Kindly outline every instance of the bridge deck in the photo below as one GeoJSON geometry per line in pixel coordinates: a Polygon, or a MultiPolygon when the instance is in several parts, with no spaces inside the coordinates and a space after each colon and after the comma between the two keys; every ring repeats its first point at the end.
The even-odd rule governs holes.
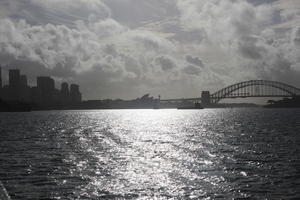
{"type": "MultiPolygon", "coordinates": [[[[263,97],[261,98],[266,97],[277,97],[281,98],[288,97],[286,98],[291,97],[293,96],[289,95],[239,95],[235,96],[228,96],[224,97],[224,99],[228,99],[243,98],[254,98],[263,97]]],[[[170,99],[162,99],[159,101],[164,102],[170,102],[174,101],[172,102],[181,101],[197,101],[201,100],[201,97],[196,97],[194,98],[186,98],[170,99]]],[[[216,99],[219,97],[212,96],[211,99],[216,99]]]]}

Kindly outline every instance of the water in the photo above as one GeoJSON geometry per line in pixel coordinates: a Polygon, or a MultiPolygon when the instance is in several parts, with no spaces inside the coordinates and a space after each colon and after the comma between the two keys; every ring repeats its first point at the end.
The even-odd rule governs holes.
{"type": "Polygon", "coordinates": [[[205,109],[203,110],[118,110],[96,111],[62,111],[19,113],[0,113],[0,179],[13,200],[14,199],[166,199],[300,199],[300,109],[205,109]]]}

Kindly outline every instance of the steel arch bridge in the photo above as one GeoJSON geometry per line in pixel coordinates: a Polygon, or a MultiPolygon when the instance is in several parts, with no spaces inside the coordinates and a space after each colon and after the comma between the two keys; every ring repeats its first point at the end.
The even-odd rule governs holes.
{"type": "Polygon", "coordinates": [[[210,95],[210,99],[211,103],[218,103],[220,100],[228,98],[236,98],[259,97],[290,97],[299,96],[300,94],[300,89],[290,85],[283,83],[274,81],[262,80],[249,80],[251,81],[247,81],[234,84],[224,88],[210,95]]]}

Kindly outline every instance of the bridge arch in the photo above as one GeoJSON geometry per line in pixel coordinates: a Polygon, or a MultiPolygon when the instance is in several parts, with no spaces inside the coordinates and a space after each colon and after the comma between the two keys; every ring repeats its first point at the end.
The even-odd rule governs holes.
{"type": "Polygon", "coordinates": [[[290,85],[283,83],[274,81],[262,80],[249,80],[251,81],[247,81],[234,84],[224,88],[212,94],[211,93],[210,99],[211,97],[211,103],[217,103],[221,100],[227,98],[235,98],[258,97],[292,97],[300,95],[300,89],[290,85]]]}

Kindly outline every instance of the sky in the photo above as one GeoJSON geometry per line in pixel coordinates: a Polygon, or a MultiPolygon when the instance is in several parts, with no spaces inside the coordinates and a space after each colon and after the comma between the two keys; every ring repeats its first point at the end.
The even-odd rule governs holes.
{"type": "Polygon", "coordinates": [[[7,69],[12,68],[19,68],[23,74],[27,74],[30,85],[36,85],[36,75],[51,76],[56,80],[58,89],[63,81],[80,84],[80,88],[84,99],[100,99],[115,98],[132,99],[148,93],[154,96],[160,95],[165,98],[199,97],[202,90],[209,90],[214,92],[226,86],[242,81],[261,79],[285,82],[300,88],[300,0],[294,0],[0,0],[0,63],[4,72],[3,80],[7,80],[7,69]]]}

